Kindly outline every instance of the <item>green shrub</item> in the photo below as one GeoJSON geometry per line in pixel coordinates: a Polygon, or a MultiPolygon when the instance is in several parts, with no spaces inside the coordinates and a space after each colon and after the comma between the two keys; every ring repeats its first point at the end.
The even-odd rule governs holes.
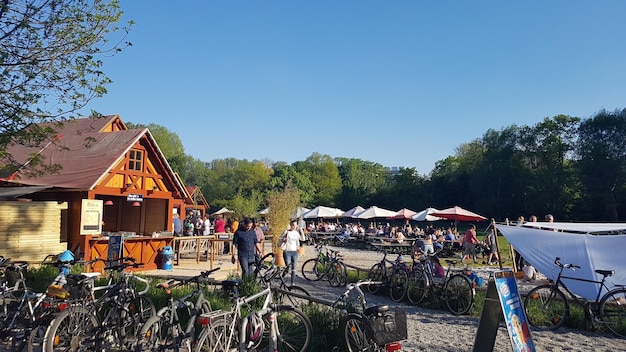
{"type": "Polygon", "coordinates": [[[339,327],[341,315],[340,310],[317,304],[308,304],[301,309],[309,318],[311,322],[315,338],[312,339],[309,348],[310,351],[331,351],[336,346],[340,346],[342,337],[339,331],[339,327]]]}

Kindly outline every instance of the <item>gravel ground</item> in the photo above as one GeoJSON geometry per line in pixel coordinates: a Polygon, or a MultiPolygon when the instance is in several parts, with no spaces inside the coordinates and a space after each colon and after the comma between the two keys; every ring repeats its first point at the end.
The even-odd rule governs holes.
{"type": "MultiPolygon", "coordinates": [[[[405,304],[392,302],[387,296],[366,294],[368,305],[376,305],[383,304],[400,307],[407,312],[408,339],[402,342],[403,351],[472,351],[480,318],[465,316],[456,316],[446,311],[431,310],[405,304]]],[[[556,331],[531,331],[532,338],[537,351],[626,351],[626,340],[619,339],[607,334],[595,333],[589,333],[584,331],[562,328],[556,331]]],[[[334,301],[345,289],[343,288],[333,288],[326,281],[308,282],[304,278],[298,277],[296,284],[305,287],[313,297],[334,301]]],[[[341,248],[344,260],[348,264],[363,268],[368,268],[382,259],[382,253],[361,250],[341,248]]],[[[495,345],[493,351],[512,351],[510,339],[505,325],[501,324],[497,331],[495,345]]],[[[299,265],[316,255],[313,246],[307,246],[305,255],[299,257],[299,265]]],[[[474,272],[486,280],[495,268],[474,268],[474,272]]],[[[519,291],[528,291],[533,284],[518,281],[519,291]]]]}

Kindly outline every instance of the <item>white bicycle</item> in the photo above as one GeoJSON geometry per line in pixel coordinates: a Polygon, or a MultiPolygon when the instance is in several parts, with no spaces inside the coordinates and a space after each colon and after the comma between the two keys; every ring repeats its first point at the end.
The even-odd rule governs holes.
{"type": "Polygon", "coordinates": [[[196,320],[203,328],[197,340],[196,351],[224,352],[229,351],[255,351],[259,350],[300,352],[307,350],[312,336],[312,326],[307,316],[299,310],[291,306],[285,305],[277,305],[272,303],[272,288],[267,288],[251,296],[243,298],[237,297],[231,310],[218,310],[203,314],[196,320]],[[249,303],[264,296],[263,307],[242,318],[242,307],[249,307],[249,303]]]}

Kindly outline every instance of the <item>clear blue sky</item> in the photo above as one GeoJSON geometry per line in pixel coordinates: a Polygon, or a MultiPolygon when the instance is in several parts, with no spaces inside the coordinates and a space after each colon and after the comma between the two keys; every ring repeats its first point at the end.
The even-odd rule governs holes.
{"type": "Polygon", "coordinates": [[[119,114],[125,122],[161,124],[180,136],[187,154],[204,161],[223,158],[252,159],[292,162],[305,159],[315,151],[335,157],[357,158],[390,166],[415,167],[422,175],[430,172],[437,161],[454,154],[457,146],[480,137],[490,128],[498,130],[509,125],[533,125],[547,117],[563,114],[588,118],[603,108],[610,110],[626,108],[626,1],[234,1],[150,1],[126,0],[121,2],[125,19],[137,22],[128,38],[134,45],[120,54],[105,60],[104,72],[115,82],[108,87],[109,93],[88,107],[105,114],[119,114]]]}

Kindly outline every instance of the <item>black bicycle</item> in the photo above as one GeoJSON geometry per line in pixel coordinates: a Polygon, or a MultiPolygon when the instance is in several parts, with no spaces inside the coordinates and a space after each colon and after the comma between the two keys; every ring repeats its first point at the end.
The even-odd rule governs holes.
{"type": "Polygon", "coordinates": [[[269,253],[255,262],[253,271],[261,287],[270,287],[280,290],[275,290],[272,296],[275,302],[279,304],[286,304],[298,308],[310,301],[297,296],[310,296],[309,292],[302,287],[295,285],[288,285],[285,280],[286,276],[290,275],[290,268],[287,266],[280,268],[275,265],[275,257],[273,253],[269,253]],[[288,293],[294,293],[294,296],[288,293]]]}
{"type": "Polygon", "coordinates": [[[351,352],[362,351],[367,351],[378,352],[396,350],[401,347],[400,341],[407,339],[407,331],[406,314],[402,309],[396,308],[393,312],[387,305],[367,306],[365,295],[360,286],[365,285],[369,286],[374,285],[380,285],[380,282],[364,281],[348,284],[344,293],[340,295],[337,299],[331,306],[335,308],[342,308],[344,309],[352,307],[357,309],[343,317],[340,322],[340,330],[343,336],[344,349],[351,352]],[[358,294],[357,300],[359,304],[357,307],[352,306],[349,302],[350,294],[354,292],[358,294]]]}
{"type": "Polygon", "coordinates": [[[614,270],[594,270],[603,277],[600,281],[566,276],[562,275],[564,268],[574,270],[581,267],[576,264],[562,264],[558,256],[554,263],[560,269],[556,282],[536,287],[529,292],[524,301],[524,306],[529,323],[538,330],[555,330],[563,325],[570,311],[569,302],[561,288],[570,295],[571,299],[578,302],[584,309],[586,322],[588,329],[595,323],[606,327],[615,335],[621,338],[626,338],[626,285],[615,285],[616,287],[610,291],[605,283],[607,278],[614,274],[614,270]],[[589,301],[573,294],[561,279],[567,279],[591,283],[600,285],[595,301],[589,301]],[[609,291],[601,296],[603,290],[609,291]]]}

